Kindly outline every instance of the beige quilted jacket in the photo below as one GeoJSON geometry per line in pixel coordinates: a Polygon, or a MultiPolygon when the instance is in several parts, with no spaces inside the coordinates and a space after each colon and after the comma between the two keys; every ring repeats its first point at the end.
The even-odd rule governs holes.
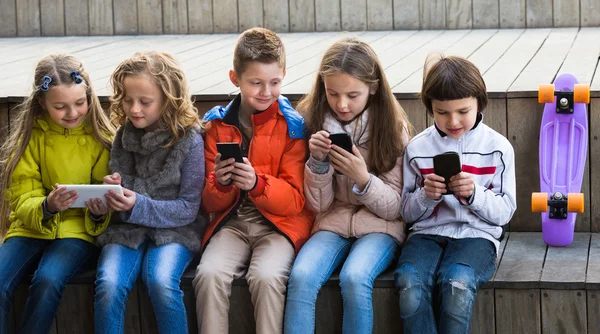
{"type": "MultiPolygon", "coordinates": [[[[358,195],[352,191],[355,182],[343,175],[334,173],[334,167],[330,166],[326,174],[318,174],[311,172],[308,161],[305,166],[305,178],[304,183],[306,203],[317,215],[313,226],[312,233],[322,230],[334,232],[344,237],[361,237],[369,233],[385,233],[396,239],[400,245],[405,241],[405,223],[400,219],[401,205],[401,195],[403,186],[402,157],[398,157],[395,167],[390,171],[379,176],[371,175],[371,181],[363,195],[358,195]]],[[[359,148],[364,157],[367,153],[365,149],[359,148]]]]}

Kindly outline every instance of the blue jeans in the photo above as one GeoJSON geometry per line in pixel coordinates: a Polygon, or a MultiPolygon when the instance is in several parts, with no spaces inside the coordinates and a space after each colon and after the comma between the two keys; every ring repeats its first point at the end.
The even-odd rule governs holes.
{"type": "Polygon", "coordinates": [[[171,243],[157,247],[152,241],[146,241],[137,249],[133,249],[117,244],[106,244],[102,249],[98,265],[94,309],[95,333],[124,333],[125,312],[128,295],[140,274],[149,294],[157,320],[159,333],[188,333],[188,328],[185,307],[183,301],[183,292],[180,287],[181,276],[195,255],[179,243],[171,243]]]}
{"type": "Polygon", "coordinates": [[[481,238],[475,238],[455,239],[433,235],[416,234],[410,237],[404,246],[395,271],[395,280],[399,293],[400,313],[405,334],[418,333],[468,333],[472,314],[472,307],[479,288],[484,283],[490,279],[495,270],[496,249],[491,241],[481,238]]]}
{"type": "Polygon", "coordinates": [[[340,273],[340,283],[343,300],[343,333],[371,333],[373,325],[372,291],[375,278],[387,268],[393,260],[398,243],[391,236],[380,233],[374,233],[366,235],[358,239],[346,239],[333,232],[325,231],[319,231],[313,235],[301,249],[294,263],[288,283],[288,289],[284,321],[284,333],[314,333],[315,323],[315,307],[318,293],[323,284],[329,279],[335,269],[344,263],[340,273]]]}
{"type": "Polygon", "coordinates": [[[86,241],[71,238],[65,239],[46,240],[23,237],[10,237],[0,247],[0,334],[8,333],[9,312],[12,304],[12,297],[15,289],[26,275],[35,271],[29,290],[29,295],[26,302],[19,331],[23,333],[47,333],[52,325],[66,285],[70,278],[97,259],[98,249],[95,245],[86,241]]]}

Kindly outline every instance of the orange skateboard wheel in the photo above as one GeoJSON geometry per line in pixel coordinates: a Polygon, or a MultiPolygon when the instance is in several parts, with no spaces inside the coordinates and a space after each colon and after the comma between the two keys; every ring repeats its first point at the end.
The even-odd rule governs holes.
{"type": "Polygon", "coordinates": [[[555,88],[554,84],[540,84],[538,90],[538,102],[541,103],[550,103],[554,102],[554,92],[555,88]]]}
{"type": "Polygon", "coordinates": [[[532,212],[547,212],[548,210],[548,193],[534,192],[532,195],[531,208],[532,212]]]}
{"type": "Polygon", "coordinates": [[[569,193],[567,199],[567,211],[570,212],[583,213],[584,211],[584,194],[582,193],[569,193]]]}
{"type": "Polygon", "coordinates": [[[589,84],[575,84],[574,87],[574,102],[577,103],[584,103],[588,104],[590,101],[590,88],[589,84]]]}

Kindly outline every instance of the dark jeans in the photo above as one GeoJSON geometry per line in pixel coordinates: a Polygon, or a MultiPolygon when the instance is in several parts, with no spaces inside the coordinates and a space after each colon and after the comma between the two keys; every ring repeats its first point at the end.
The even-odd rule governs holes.
{"type": "Polygon", "coordinates": [[[417,234],[410,237],[404,246],[395,271],[395,281],[399,291],[400,313],[402,319],[405,334],[418,333],[468,333],[472,314],[472,307],[477,293],[480,286],[491,278],[495,270],[496,249],[493,243],[483,238],[475,238],[455,239],[433,235],[421,235],[417,234]]]}
{"type": "Polygon", "coordinates": [[[0,247],[0,334],[8,333],[9,315],[14,291],[25,276],[35,271],[29,290],[29,295],[26,302],[19,331],[23,333],[47,333],[52,325],[65,287],[70,278],[96,260],[99,251],[96,246],[83,240],[71,238],[65,239],[45,240],[22,237],[10,237],[0,247]]]}

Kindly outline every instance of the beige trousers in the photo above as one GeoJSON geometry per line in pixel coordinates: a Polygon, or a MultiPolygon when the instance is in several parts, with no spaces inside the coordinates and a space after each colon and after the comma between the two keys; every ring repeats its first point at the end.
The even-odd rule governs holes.
{"type": "Polygon", "coordinates": [[[256,334],[267,334],[283,333],[283,319],[287,282],[295,256],[293,247],[289,241],[269,224],[249,223],[233,219],[212,237],[203,254],[197,268],[193,282],[196,298],[196,307],[199,332],[205,334],[215,334],[228,333],[229,328],[228,319],[232,281],[245,276],[249,286],[256,324],[256,334]]]}

